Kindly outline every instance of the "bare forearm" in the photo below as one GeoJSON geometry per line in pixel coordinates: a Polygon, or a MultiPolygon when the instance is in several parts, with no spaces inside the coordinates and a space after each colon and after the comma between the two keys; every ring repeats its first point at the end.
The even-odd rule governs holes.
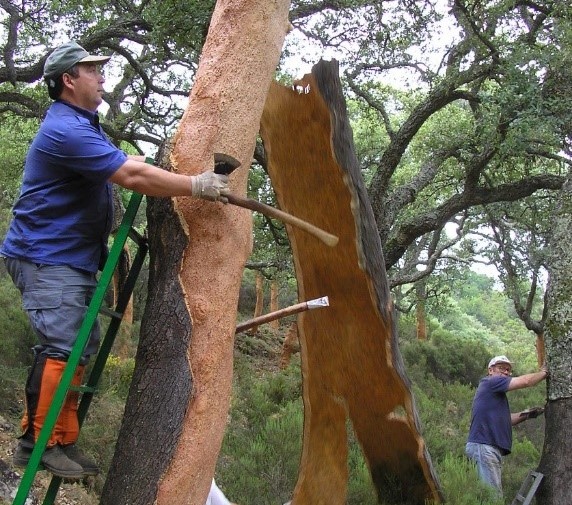
{"type": "Polygon", "coordinates": [[[533,386],[539,383],[547,377],[548,375],[547,369],[544,366],[540,371],[516,377],[512,379],[509,385],[509,390],[521,389],[533,386]]]}
{"type": "Polygon", "coordinates": [[[522,412],[519,412],[515,413],[511,413],[511,422],[512,426],[519,424],[528,419],[526,415],[525,414],[524,416],[522,412]]]}
{"type": "Polygon", "coordinates": [[[521,377],[527,381],[527,386],[533,386],[539,383],[546,378],[547,374],[545,370],[541,370],[541,371],[528,374],[527,374],[521,377]]]}
{"type": "Polygon", "coordinates": [[[130,158],[125,163],[109,180],[125,188],[150,196],[160,197],[179,196],[191,196],[192,192],[191,177],[185,175],[169,172],[135,159],[130,158]]]}

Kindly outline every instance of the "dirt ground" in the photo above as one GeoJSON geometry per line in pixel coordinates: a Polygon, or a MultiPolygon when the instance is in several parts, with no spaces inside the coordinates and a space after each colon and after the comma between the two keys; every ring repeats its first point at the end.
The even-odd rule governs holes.
{"type": "MultiPolygon", "coordinates": [[[[15,422],[0,415],[0,505],[11,505],[17,491],[24,469],[12,466],[12,456],[17,443],[18,427],[15,422]]],[[[97,505],[98,501],[97,497],[88,491],[89,481],[82,483],[62,483],[55,501],[55,505],[97,505]]],[[[51,480],[51,475],[45,471],[39,471],[36,476],[34,484],[25,505],[36,505],[43,502],[44,496],[51,480]]]]}

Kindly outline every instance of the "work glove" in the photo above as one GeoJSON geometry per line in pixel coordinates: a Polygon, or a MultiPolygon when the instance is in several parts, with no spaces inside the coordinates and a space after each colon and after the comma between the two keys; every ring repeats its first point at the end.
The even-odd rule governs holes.
{"type": "Polygon", "coordinates": [[[228,203],[227,197],[223,196],[229,193],[228,182],[228,176],[223,174],[216,174],[212,171],[207,171],[195,176],[191,176],[192,196],[211,201],[219,201],[224,203],[228,203]]]}
{"type": "Polygon", "coordinates": [[[541,407],[534,407],[521,412],[521,417],[524,415],[526,419],[533,419],[537,417],[543,413],[545,408],[541,407]]]}

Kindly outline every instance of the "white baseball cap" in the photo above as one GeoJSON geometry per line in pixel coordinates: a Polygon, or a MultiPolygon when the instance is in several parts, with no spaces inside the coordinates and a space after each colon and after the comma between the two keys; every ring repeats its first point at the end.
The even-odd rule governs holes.
{"type": "Polygon", "coordinates": [[[499,355],[491,359],[488,365],[488,369],[496,365],[501,363],[505,363],[510,365],[512,366],[513,364],[507,357],[503,355],[499,355]]]}

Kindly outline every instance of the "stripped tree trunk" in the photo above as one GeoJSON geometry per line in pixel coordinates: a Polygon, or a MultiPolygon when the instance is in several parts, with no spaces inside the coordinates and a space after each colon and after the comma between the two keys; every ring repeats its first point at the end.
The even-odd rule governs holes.
{"type": "MultiPolygon", "coordinates": [[[[239,289],[244,264],[251,250],[252,224],[250,212],[237,207],[187,198],[150,199],[148,210],[150,249],[149,293],[143,320],[133,379],[115,453],[102,495],[101,504],[205,505],[226,423],[231,387],[233,346],[239,289]]],[[[284,0],[219,0],[215,8],[189,103],[175,138],[168,168],[186,174],[195,174],[213,167],[213,152],[226,152],[241,161],[243,166],[231,175],[231,190],[245,196],[248,167],[251,161],[265,98],[277,64],[289,24],[287,18],[290,1],[284,0]]]]}
{"type": "MultiPolygon", "coordinates": [[[[270,289],[270,312],[275,312],[279,310],[278,299],[278,284],[276,279],[272,279],[270,289]]],[[[277,319],[270,322],[270,327],[275,331],[279,331],[279,320],[277,319]]]]}
{"type": "Polygon", "coordinates": [[[297,323],[293,322],[289,327],[285,338],[283,343],[280,361],[280,368],[283,369],[287,368],[290,363],[292,355],[300,351],[300,347],[298,335],[297,323]]]}
{"type": "MultiPolygon", "coordinates": [[[[253,319],[261,316],[263,312],[264,302],[264,279],[263,275],[259,272],[256,273],[255,281],[256,301],[253,319]]],[[[258,326],[255,326],[248,332],[254,335],[258,332],[258,326]]]]}

